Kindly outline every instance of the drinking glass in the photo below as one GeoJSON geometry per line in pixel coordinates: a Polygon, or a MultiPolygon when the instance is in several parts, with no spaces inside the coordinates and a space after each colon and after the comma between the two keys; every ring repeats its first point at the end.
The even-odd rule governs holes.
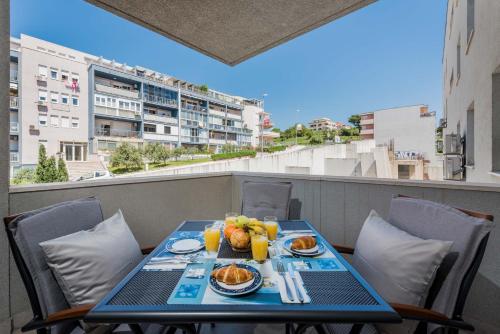
{"type": "Polygon", "coordinates": [[[252,236],[251,239],[251,244],[252,256],[254,260],[260,263],[262,263],[267,259],[268,247],[268,238],[266,233],[262,234],[260,234],[252,236]]]}
{"type": "Polygon", "coordinates": [[[225,226],[229,224],[235,224],[236,222],[236,218],[237,218],[239,214],[234,212],[229,212],[225,214],[225,226]]]}
{"type": "Polygon", "coordinates": [[[204,235],[205,243],[205,247],[208,253],[214,253],[218,252],[221,234],[219,226],[212,224],[213,225],[209,225],[205,226],[204,235]]]}
{"type": "Polygon", "coordinates": [[[276,239],[278,231],[278,226],[277,217],[273,216],[268,216],[264,217],[264,225],[266,229],[268,237],[268,239],[272,241],[276,239]]]}

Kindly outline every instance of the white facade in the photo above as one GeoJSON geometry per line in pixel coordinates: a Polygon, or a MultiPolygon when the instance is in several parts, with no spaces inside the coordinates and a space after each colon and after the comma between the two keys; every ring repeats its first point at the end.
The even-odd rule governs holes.
{"type": "Polygon", "coordinates": [[[266,112],[263,108],[261,101],[255,100],[248,100],[243,103],[245,107],[243,111],[243,120],[247,128],[248,129],[252,130],[252,135],[251,146],[258,148],[264,144],[264,146],[272,145],[275,138],[279,138],[279,133],[273,132],[272,129],[273,126],[270,119],[270,114],[266,112]],[[266,124],[266,118],[268,121],[266,124]]]}
{"type": "Polygon", "coordinates": [[[457,157],[457,161],[463,162],[464,166],[457,165],[464,168],[466,181],[475,182],[500,182],[500,1],[481,1],[454,0],[448,1],[447,20],[444,39],[445,43],[443,58],[443,116],[445,147],[450,148],[451,141],[446,142],[447,135],[457,134],[464,138],[465,145],[458,144],[465,153],[465,157],[457,157]]]}

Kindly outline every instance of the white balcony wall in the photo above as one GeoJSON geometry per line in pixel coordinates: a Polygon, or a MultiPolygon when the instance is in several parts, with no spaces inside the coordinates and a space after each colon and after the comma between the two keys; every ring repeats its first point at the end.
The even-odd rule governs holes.
{"type": "Polygon", "coordinates": [[[139,97],[139,92],[137,91],[131,91],[123,89],[116,88],[109,86],[97,83],[95,85],[96,90],[100,92],[105,93],[121,96],[136,99],[140,98],[139,97]]]}
{"type": "Polygon", "coordinates": [[[177,118],[165,116],[162,116],[144,113],[144,120],[149,121],[147,120],[152,121],[164,123],[173,124],[177,124],[178,121],[177,118]]]}
{"type": "Polygon", "coordinates": [[[143,137],[145,140],[158,141],[166,141],[177,142],[178,140],[178,136],[176,135],[170,135],[155,133],[145,133],[144,132],[143,137]]]}
{"type": "Polygon", "coordinates": [[[217,111],[219,110],[210,109],[210,114],[216,115],[218,116],[225,117],[225,112],[217,111]]]}

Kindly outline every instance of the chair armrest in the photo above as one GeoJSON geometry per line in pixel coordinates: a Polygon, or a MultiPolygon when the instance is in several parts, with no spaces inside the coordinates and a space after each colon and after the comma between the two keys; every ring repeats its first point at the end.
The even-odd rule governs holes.
{"type": "Polygon", "coordinates": [[[354,254],[354,248],[347,246],[340,245],[336,244],[331,244],[338,252],[346,254],[354,254]]]}
{"type": "Polygon", "coordinates": [[[79,306],[62,310],[48,315],[46,319],[40,319],[34,318],[22,328],[22,332],[27,331],[40,329],[44,328],[48,328],[58,323],[71,320],[82,320],[87,313],[96,305],[93,304],[87,304],[79,306]]]}
{"type": "Polygon", "coordinates": [[[142,254],[145,255],[149,254],[158,246],[153,245],[149,245],[149,246],[142,247],[141,250],[142,254]]]}
{"type": "Polygon", "coordinates": [[[389,305],[404,319],[414,320],[441,325],[448,327],[471,331],[474,331],[474,327],[470,324],[464,321],[451,319],[445,315],[441,313],[431,310],[412,305],[392,303],[389,305]]]}

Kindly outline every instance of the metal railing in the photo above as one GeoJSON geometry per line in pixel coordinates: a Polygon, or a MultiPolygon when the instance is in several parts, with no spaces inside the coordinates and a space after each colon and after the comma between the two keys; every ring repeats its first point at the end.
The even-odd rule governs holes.
{"type": "Polygon", "coordinates": [[[177,107],[177,100],[149,94],[144,94],[143,97],[144,101],[170,107],[177,107]]]}
{"type": "Polygon", "coordinates": [[[135,138],[139,138],[140,136],[140,132],[138,131],[129,130],[121,129],[106,129],[100,128],[96,129],[95,130],[95,135],[97,136],[114,137],[135,138]]]}
{"type": "Polygon", "coordinates": [[[10,122],[10,133],[18,133],[19,131],[19,123],[17,122],[10,122]]]}
{"type": "Polygon", "coordinates": [[[186,110],[193,111],[203,112],[207,112],[207,108],[203,107],[195,106],[184,103],[182,103],[181,106],[181,108],[186,110]]]}
{"type": "Polygon", "coordinates": [[[209,124],[209,128],[211,129],[218,130],[225,130],[225,126],[224,125],[214,124],[209,124]]]}
{"type": "Polygon", "coordinates": [[[19,106],[19,98],[15,96],[10,96],[9,99],[10,104],[10,108],[18,108],[19,106]]]}

